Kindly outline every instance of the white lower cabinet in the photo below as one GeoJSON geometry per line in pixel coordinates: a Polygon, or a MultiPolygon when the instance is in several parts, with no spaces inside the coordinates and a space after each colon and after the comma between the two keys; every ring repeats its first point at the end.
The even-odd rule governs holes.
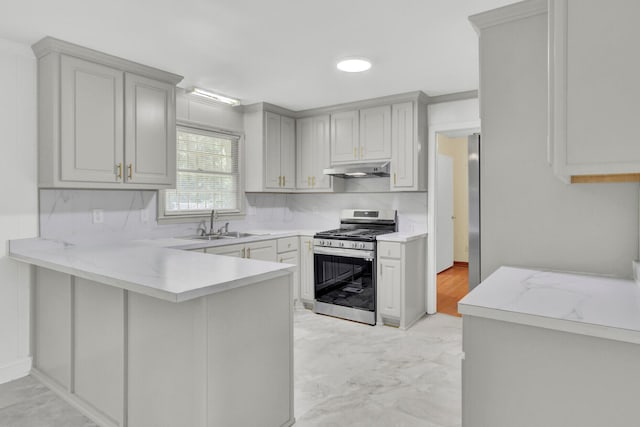
{"type": "Polygon", "coordinates": [[[378,275],[379,307],[380,315],[387,317],[400,318],[401,312],[400,304],[402,293],[402,265],[400,259],[379,258],[378,263],[378,275]]]}
{"type": "Polygon", "coordinates": [[[426,285],[426,238],[422,237],[408,242],[378,242],[377,249],[377,272],[378,318],[377,323],[396,326],[402,329],[407,329],[426,313],[426,303],[425,299],[426,285]]]}
{"type": "Polygon", "coordinates": [[[277,262],[295,265],[296,269],[293,275],[293,298],[294,302],[300,299],[299,269],[299,251],[298,236],[293,237],[283,238],[277,240],[277,262]]]}
{"type": "Polygon", "coordinates": [[[312,305],[314,301],[314,264],[313,241],[313,237],[309,236],[302,236],[300,239],[300,263],[299,267],[300,279],[300,300],[308,305],[312,305]]]}
{"type": "Polygon", "coordinates": [[[211,247],[205,249],[205,253],[210,254],[229,256],[237,257],[241,258],[254,259],[275,262],[277,257],[276,244],[276,240],[269,240],[265,241],[255,242],[244,244],[239,244],[211,247]]]}

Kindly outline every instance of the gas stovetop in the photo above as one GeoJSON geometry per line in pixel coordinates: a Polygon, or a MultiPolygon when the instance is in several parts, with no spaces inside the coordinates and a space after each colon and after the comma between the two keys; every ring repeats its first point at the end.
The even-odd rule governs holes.
{"type": "Polygon", "coordinates": [[[354,241],[375,241],[378,235],[394,232],[394,230],[384,229],[379,229],[357,228],[355,229],[343,228],[331,230],[316,233],[315,238],[332,239],[342,239],[354,241]]]}

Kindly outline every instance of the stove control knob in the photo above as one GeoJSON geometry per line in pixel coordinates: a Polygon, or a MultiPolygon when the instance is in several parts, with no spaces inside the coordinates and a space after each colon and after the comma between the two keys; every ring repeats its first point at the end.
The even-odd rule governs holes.
{"type": "Polygon", "coordinates": [[[359,248],[363,249],[365,248],[365,244],[364,243],[360,243],[359,246],[359,248]]]}
{"type": "Polygon", "coordinates": [[[340,247],[344,247],[344,242],[340,242],[340,247]]]}

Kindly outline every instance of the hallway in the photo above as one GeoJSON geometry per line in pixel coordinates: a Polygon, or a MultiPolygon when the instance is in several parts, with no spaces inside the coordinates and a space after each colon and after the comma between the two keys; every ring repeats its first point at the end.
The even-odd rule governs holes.
{"type": "Polygon", "coordinates": [[[457,302],[461,299],[468,293],[468,264],[457,262],[450,268],[443,271],[437,275],[437,312],[450,315],[461,317],[457,309],[457,302]]]}

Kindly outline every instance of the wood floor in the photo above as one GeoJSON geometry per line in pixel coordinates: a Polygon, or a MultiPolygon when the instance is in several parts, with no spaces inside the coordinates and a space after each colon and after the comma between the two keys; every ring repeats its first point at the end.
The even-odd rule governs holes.
{"type": "Polygon", "coordinates": [[[454,266],[442,272],[437,275],[437,312],[461,317],[457,310],[457,302],[468,293],[468,264],[462,263],[455,263],[454,266]]]}

